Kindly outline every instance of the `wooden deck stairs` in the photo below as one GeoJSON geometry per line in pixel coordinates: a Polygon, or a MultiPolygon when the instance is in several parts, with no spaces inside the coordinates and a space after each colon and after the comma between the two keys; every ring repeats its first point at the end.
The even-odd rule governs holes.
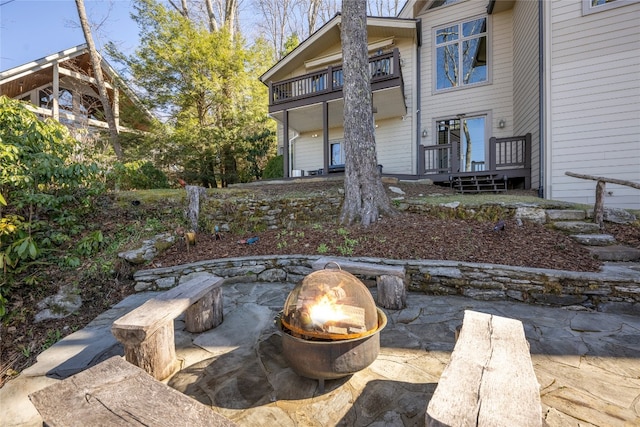
{"type": "Polygon", "coordinates": [[[498,174],[475,174],[473,175],[463,175],[453,176],[451,179],[451,187],[455,189],[460,193],[505,192],[507,188],[507,178],[498,174]]]}

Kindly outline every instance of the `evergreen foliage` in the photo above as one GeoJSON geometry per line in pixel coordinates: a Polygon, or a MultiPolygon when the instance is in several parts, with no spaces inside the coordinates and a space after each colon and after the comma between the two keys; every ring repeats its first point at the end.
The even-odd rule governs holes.
{"type": "Polygon", "coordinates": [[[208,187],[217,187],[258,178],[266,160],[275,151],[274,123],[267,118],[267,89],[256,77],[269,65],[267,45],[259,39],[251,49],[244,48],[241,37],[233,37],[225,28],[213,32],[203,23],[194,21],[154,0],[136,0],[134,19],[140,27],[140,46],[134,54],[129,56],[118,53],[114,46],[109,46],[109,52],[130,69],[134,86],[144,89],[143,98],[149,108],[164,116],[166,124],[156,129],[153,139],[154,162],[167,169],[176,170],[188,182],[208,187]]]}
{"type": "MultiPolygon", "coordinates": [[[[91,210],[92,200],[100,191],[99,170],[95,164],[85,165],[71,161],[75,143],[64,126],[51,119],[42,121],[25,107],[22,102],[0,96],[0,193],[2,197],[0,208],[0,264],[4,273],[0,282],[0,318],[5,315],[6,298],[14,284],[15,275],[25,271],[30,265],[41,260],[56,251],[57,246],[83,231],[82,215],[91,210]]],[[[31,274],[25,284],[37,283],[38,278],[31,274]]]]}
{"type": "Polygon", "coordinates": [[[283,157],[281,154],[270,159],[265,168],[263,175],[263,177],[268,179],[271,178],[282,178],[284,175],[283,157]]]}

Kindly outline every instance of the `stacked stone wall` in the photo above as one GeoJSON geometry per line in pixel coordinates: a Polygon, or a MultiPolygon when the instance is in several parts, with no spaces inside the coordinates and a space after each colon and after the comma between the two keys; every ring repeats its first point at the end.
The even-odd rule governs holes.
{"type": "MultiPolygon", "coordinates": [[[[640,277],[635,270],[617,266],[605,266],[601,272],[576,272],[450,261],[418,260],[389,260],[373,258],[349,258],[353,261],[405,266],[409,291],[435,295],[459,295],[482,300],[509,300],[535,304],[590,309],[606,312],[613,312],[640,315],[640,277]]],[[[137,271],[134,276],[137,291],[162,290],[170,288],[193,276],[205,272],[224,277],[227,283],[249,282],[298,283],[308,274],[312,272],[312,263],[321,256],[266,256],[209,260],[179,266],[137,271]]],[[[366,283],[370,283],[370,277],[359,277],[366,283]]]]}

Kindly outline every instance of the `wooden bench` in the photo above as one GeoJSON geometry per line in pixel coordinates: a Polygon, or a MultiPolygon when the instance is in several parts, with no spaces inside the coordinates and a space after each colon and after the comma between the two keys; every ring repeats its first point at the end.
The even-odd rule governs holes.
{"type": "Polygon", "coordinates": [[[406,275],[404,266],[396,266],[352,261],[345,259],[323,257],[312,263],[313,270],[321,270],[336,264],[342,269],[355,275],[376,276],[377,294],[377,304],[382,307],[389,309],[402,309],[406,307],[406,285],[405,287],[406,275]]]}
{"type": "Polygon", "coordinates": [[[145,370],[155,378],[161,380],[172,374],[178,366],[175,349],[173,320],[185,311],[185,326],[187,331],[195,333],[204,331],[217,326],[223,322],[222,289],[223,278],[208,274],[191,279],[171,289],[148,301],[115,321],[112,326],[111,332],[124,346],[126,360],[131,363],[145,370]]]}
{"type": "Polygon", "coordinates": [[[185,426],[198,427],[229,427],[238,426],[234,422],[215,412],[209,407],[154,379],[141,369],[127,362],[119,356],[115,356],[86,370],[29,395],[30,399],[42,417],[45,425],[50,426],[82,427],[87,426],[112,426],[117,427],[129,425],[163,427],[185,426]]]}
{"type": "Polygon", "coordinates": [[[465,310],[463,325],[450,361],[444,370],[426,411],[426,427],[456,426],[509,426],[527,427],[543,425],[538,382],[535,375],[522,323],[517,320],[465,310]]]}

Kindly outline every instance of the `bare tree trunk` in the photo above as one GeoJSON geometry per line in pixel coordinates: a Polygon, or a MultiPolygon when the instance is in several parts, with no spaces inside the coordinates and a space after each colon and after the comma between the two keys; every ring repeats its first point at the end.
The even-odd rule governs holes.
{"type": "Polygon", "coordinates": [[[77,7],[80,23],[88,46],[91,63],[96,81],[100,99],[104,110],[105,117],[109,127],[111,144],[118,160],[122,160],[124,156],[119,140],[119,134],[115,119],[115,116],[110,101],[102,72],[100,55],[98,53],[92,35],[90,26],[88,21],[84,4],[84,0],[75,0],[77,7]]]}
{"type": "Polygon", "coordinates": [[[212,2],[211,0],[205,0],[208,17],[209,25],[209,30],[212,34],[213,33],[218,31],[218,25],[216,20],[212,2]]]}
{"type": "Polygon", "coordinates": [[[307,35],[311,35],[315,31],[317,23],[319,10],[321,5],[321,0],[310,0],[308,7],[308,31],[307,35]]]}
{"type": "Polygon", "coordinates": [[[238,6],[237,0],[226,0],[225,9],[225,15],[224,19],[225,25],[228,28],[232,41],[234,38],[236,27],[236,21],[238,6]]]}
{"type": "Polygon", "coordinates": [[[377,221],[380,214],[394,214],[384,189],[377,166],[370,80],[367,46],[366,0],[343,0],[343,9],[341,30],[344,80],[344,129],[345,151],[345,197],[340,218],[341,224],[351,224],[359,218],[362,225],[366,226],[377,221]]]}

